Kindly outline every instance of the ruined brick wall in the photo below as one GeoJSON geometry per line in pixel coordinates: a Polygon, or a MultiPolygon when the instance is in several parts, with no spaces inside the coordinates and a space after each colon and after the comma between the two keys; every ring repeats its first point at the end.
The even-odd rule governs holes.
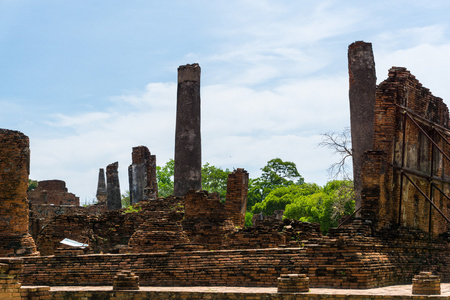
{"type": "Polygon", "coordinates": [[[220,196],[216,193],[210,194],[206,191],[199,191],[189,190],[184,197],[185,201],[185,217],[182,223],[184,229],[192,243],[205,245],[209,249],[220,249],[225,235],[236,230],[234,224],[228,216],[224,203],[220,202],[220,196]]]}
{"type": "Polygon", "coordinates": [[[389,244],[377,239],[356,237],[350,238],[329,238],[326,237],[306,242],[303,248],[196,251],[172,251],[153,253],[106,255],[87,255],[68,257],[30,257],[24,259],[24,271],[21,277],[21,283],[28,285],[111,285],[114,275],[125,267],[139,276],[141,285],[170,286],[276,286],[276,281],[280,274],[293,273],[301,273],[309,275],[311,287],[368,288],[396,284],[406,284],[411,282],[412,277],[422,271],[430,271],[441,276],[443,282],[449,282],[450,254],[448,245],[422,242],[405,242],[389,244]],[[40,276],[35,276],[38,269],[40,276]]]}
{"type": "Polygon", "coordinates": [[[225,208],[229,217],[233,222],[235,226],[238,226],[242,228],[245,226],[245,216],[247,203],[248,183],[249,177],[248,172],[241,168],[239,168],[228,175],[227,188],[225,208]]]}
{"type": "Polygon", "coordinates": [[[28,137],[21,132],[3,129],[0,129],[0,229],[0,256],[17,255],[31,255],[36,253],[36,249],[34,241],[28,231],[29,217],[27,196],[26,192],[28,187],[29,165],[30,154],[28,137]]]}
{"type": "Polygon", "coordinates": [[[107,191],[105,175],[104,170],[105,169],[101,168],[99,170],[98,182],[96,196],[98,204],[106,206],[107,198],[107,191]]]}
{"type": "Polygon", "coordinates": [[[151,154],[147,147],[143,146],[136,147],[133,147],[132,154],[132,164],[128,167],[129,177],[129,188],[131,205],[147,199],[157,199],[158,195],[158,191],[156,173],[156,156],[151,154]]]}
{"type": "Polygon", "coordinates": [[[118,169],[118,162],[116,162],[108,165],[106,170],[107,188],[107,210],[110,211],[122,208],[121,199],[120,186],[119,182],[118,169]]]}
{"type": "Polygon", "coordinates": [[[432,95],[430,91],[422,86],[417,79],[404,68],[393,67],[389,72],[389,77],[377,87],[374,125],[374,149],[365,154],[363,169],[363,218],[373,221],[375,228],[379,229],[397,224],[411,228],[416,228],[430,232],[435,235],[445,232],[450,228],[447,223],[430,204],[425,198],[402,173],[406,174],[428,197],[432,197],[435,204],[445,215],[449,216],[448,204],[450,202],[435,189],[431,187],[432,182],[447,194],[450,192],[450,163],[433,145],[425,135],[432,137],[445,154],[450,154],[450,148],[448,144],[448,135],[443,130],[444,137],[440,137],[427,120],[434,122],[443,128],[449,128],[449,112],[447,107],[441,99],[432,95]],[[423,133],[405,114],[409,113],[424,131],[423,133]]]}
{"type": "Polygon", "coordinates": [[[29,200],[31,204],[42,204],[65,205],[73,205],[80,206],[79,197],[72,193],[69,193],[65,182],[61,180],[46,180],[44,181],[39,181],[37,187],[33,190],[27,192],[29,200]]]}
{"type": "Polygon", "coordinates": [[[106,205],[97,204],[86,206],[61,205],[43,204],[30,204],[29,225],[29,231],[32,236],[36,240],[42,229],[50,223],[52,219],[59,215],[72,214],[79,214],[89,216],[96,216],[106,212],[106,205]]]}

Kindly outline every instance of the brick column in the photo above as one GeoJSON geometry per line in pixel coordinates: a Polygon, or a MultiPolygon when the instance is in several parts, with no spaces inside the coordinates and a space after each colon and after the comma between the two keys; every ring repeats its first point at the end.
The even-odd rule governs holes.
{"type": "Polygon", "coordinates": [[[21,132],[3,129],[0,129],[0,232],[0,256],[17,255],[17,256],[37,254],[34,240],[28,232],[29,220],[29,212],[27,196],[29,169],[30,150],[28,137],[21,132]]]}
{"type": "Polygon", "coordinates": [[[201,140],[200,117],[200,78],[201,70],[199,64],[193,64],[178,67],[177,113],[176,122],[175,155],[174,178],[174,196],[184,196],[188,190],[192,189],[197,190],[201,190],[201,140]]]}
{"type": "Polygon", "coordinates": [[[119,182],[118,171],[118,161],[107,166],[107,175],[106,173],[107,181],[107,210],[109,211],[119,209],[122,207],[121,200],[120,186],[119,182]]]}
{"type": "Polygon", "coordinates": [[[361,41],[357,41],[349,46],[348,51],[349,87],[350,116],[353,157],[353,176],[355,195],[355,205],[358,209],[361,204],[361,195],[362,185],[361,180],[362,156],[365,151],[372,150],[373,146],[375,97],[376,89],[376,78],[374,57],[371,43],[366,43],[361,41]]]}
{"type": "Polygon", "coordinates": [[[102,204],[105,205],[107,200],[107,189],[106,185],[104,169],[102,168],[99,169],[98,184],[97,191],[96,195],[98,203],[98,204],[102,204]]]}
{"type": "Polygon", "coordinates": [[[133,147],[132,154],[132,164],[128,167],[129,175],[130,204],[134,204],[147,199],[156,199],[158,196],[156,173],[156,156],[151,154],[147,147],[143,146],[136,147],[133,147]]]}
{"type": "Polygon", "coordinates": [[[228,175],[227,188],[225,207],[229,218],[233,221],[234,225],[243,228],[245,225],[245,217],[247,202],[248,187],[248,183],[249,177],[248,172],[241,168],[239,168],[228,175]]]}

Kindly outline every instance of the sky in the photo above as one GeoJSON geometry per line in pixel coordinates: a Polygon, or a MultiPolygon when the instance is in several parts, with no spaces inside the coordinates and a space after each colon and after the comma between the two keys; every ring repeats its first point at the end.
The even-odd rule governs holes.
{"type": "Polygon", "coordinates": [[[95,198],[99,170],[118,160],[121,191],[128,190],[127,168],[131,163],[132,146],[146,145],[157,158],[157,165],[163,165],[174,156],[177,71],[179,65],[199,63],[202,69],[201,82],[202,161],[224,169],[245,168],[252,178],[259,177],[261,168],[271,159],[278,157],[285,161],[294,162],[305,181],[324,185],[329,179],[327,168],[338,159],[331,150],[318,147],[323,133],[343,131],[349,124],[347,50],[352,42],[362,40],[373,44],[378,83],[386,79],[389,68],[393,66],[405,67],[435,95],[449,102],[450,96],[449,72],[450,68],[450,1],[383,0],[377,1],[334,0],[326,1],[249,0],[133,1],[101,0],[96,1],[0,0],[0,128],[22,131],[30,138],[31,158],[30,178],[37,180],[61,179],[65,181],[69,191],[80,197],[81,203],[91,203],[95,198]]]}

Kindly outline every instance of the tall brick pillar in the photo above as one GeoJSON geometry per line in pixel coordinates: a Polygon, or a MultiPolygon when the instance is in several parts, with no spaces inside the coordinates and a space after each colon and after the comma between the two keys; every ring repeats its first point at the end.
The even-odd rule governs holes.
{"type": "Polygon", "coordinates": [[[352,142],[353,160],[353,174],[356,208],[361,207],[361,200],[362,182],[361,178],[362,162],[362,158],[365,151],[372,150],[373,146],[375,97],[376,89],[376,78],[374,58],[372,48],[372,44],[358,41],[351,44],[348,49],[349,87],[350,117],[352,142]]]}
{"type": "Polygon", "coordinates": [[[234,225],[243,228],[245,224],[245,218],[247,202],[248,188],[248,184],[249,176],[248,172],[241,168],[239,168],[228,175],[227,185],[227,189],[225,207],[229,218],[233,221],[234,225]]]}
{"type": "Polygon", "coordinates": [[[106,204],[107,198],[107,189],[106,185],[104,169],[102,168],[99,169],[98,184],[97,191],[96,195],[98,203],[99,204],[106,204]]]}
{"type": "Polygon", "coordinates": [[[118,172],[118,161],[107,166],[106,174],[107,182],[107,210],[109,211],[119,209],[122,207],[121,201],[121,197],[119,181],[118,172]]]}
{"type": "Polygon", "coordinates": [[[36,246],[32,236],[28,233],[29,219],[29,210],[27,196],[29,169],[30,152],[29,145],[29,138],[21,132],[3,129],[0,129],[0,256],[13,256],[36,255],[36,246]]]}
{"type": "Polygon", "coordinates": [[[201,139],[200,116],[200,78],[201,70],[198,64],[187,65],[178,67],[177,113],[176,122],[175,155],[174,178],[174,196],[184,196],[189,189],[201,190],[201,139]]]}
{"type": "Polygon", "coordinates": [[[156,173],[156,156],[151,154],[147,147],[143,146],[139,146],[137,147],[133,147],[132,154],[132,164],[128,167],[129,175],[129,183],[130,199],[131,205],[147,199],[155,199],[158,197],[158,193],[156,173]]]}

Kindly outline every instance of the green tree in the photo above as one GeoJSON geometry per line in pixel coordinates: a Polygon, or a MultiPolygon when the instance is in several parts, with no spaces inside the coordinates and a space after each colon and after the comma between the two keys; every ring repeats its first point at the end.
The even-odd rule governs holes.
{"type": "Polygon", "coordinates": [[[222,169],[209,164],[210,163],[205,163],[202,167],[202,189],[206,190],[210,192],[215,192],[219,193],[221,200],[225,200],[226,195],[227,187],[228,174],[230,173],[229,169],[222,169]]]}
{"type": "Polygon", "coordinates": [[[27,191],[30,191],[35,189],[38,185],[38,181],[36,180],[28,179],[28,187],[27,191]]]}
{"type": "Polygon", "coordinates": [[[156,167],[156,172],[158,187],[158,196],[161,197],[166,197],[172,194],[173,194],[174,184],[173,180],[174,172],[174,160],[170,159],[163,167],[159,166],[156,167]]]}
{"type": "Polygon", "coordinates": [[[284,217],[292,219],[297,219],[306,222],[315,222],[320,224],[322,231],[326,234],[330,228],[337,226],[339,219],[345,215],[353,214],[354,208],[354,195],[352,187],[353,185],[351,181],[347,180],[335,180],[327,183],[324,187],[309,195],[300,195],[298,194],[291,197],[292,201],[285,208],[284,217]]]}
{"type": "Polygon", "coordinates": [[[122,208],[126,208],[130,206],[131,205],[130,198],[130,193],[128,189],[126,192],[125,190],[125,193],[121,195],[121,200],[122,208]]]}
{"type": "Polygon", "coordinates": [[[316,184],[304,183],[300,185],[295,185],[293,184],[289,186],[279,187],[271,191],[264,200],[263,202],[257,203],[253,206],[252,211],[254,213],[259,213],[261,212],[265,215],[272,215],[277,210],[284,210],[287,205],[294,202],[298,198],[302,196],[311,195],[320,191],[322,189],[316,184]]]}
{"type": "Polygon", "coordinates": [[[286,187],[292,185],[300,185],[304,183],[304,178],[299,174],[295,163],[291,162],[285,162],[279,158],[276,158],[268,161],[266,166],[262,168],[262,175],[258,178],[249,180],[249,184],[247,208],[249,210],[257,203],[263,202],[267,195],[273,190],[279,187],[286,187]]]}
{"type": "MultiPolygon", "coordinates": [[[[227,169],[224,170],[208,163],[205,163],[202,167],[202,188],[210,192],[218,192],[221,198],[221,199],[225,199],[226,195],[227,183],[228,174],[231,172],[227,169]]],[[[156,167],[157,178],[158,186],[158,195],[161,197],[166,197],[173,194],[174,184],[174,160],[170,159],[163,167],[159,166],[156,167]]]]}

